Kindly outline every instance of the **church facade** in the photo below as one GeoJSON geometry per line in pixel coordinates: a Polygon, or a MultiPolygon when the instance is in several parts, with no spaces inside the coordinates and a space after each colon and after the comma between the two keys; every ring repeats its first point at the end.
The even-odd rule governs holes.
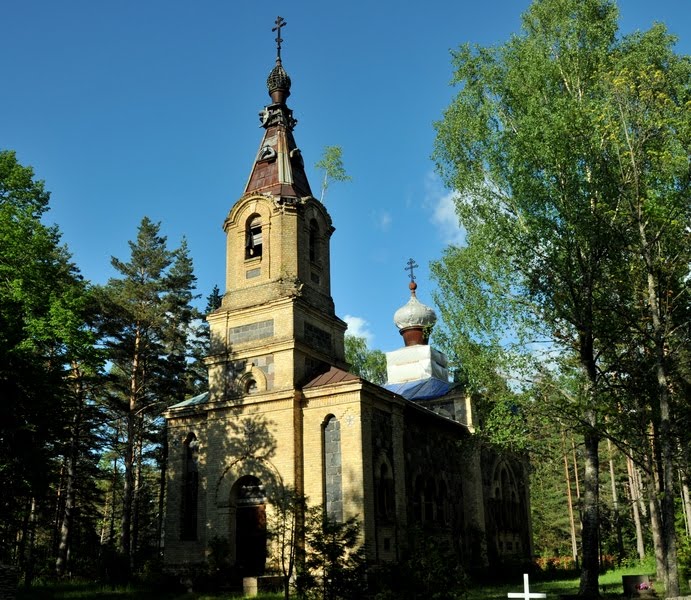
{"type": "Polygon", "coordinates": [[[229,563],[241,575],[254,576],[273,572],[277,557],[271,543],[272,501],[283,489],[294,489],[313,505],[322,505],[329,518],[339,520],[354,516],[361,522],[362,542],[371,564],[398,560],[414,530],[423,529],[452,541],[467,566],[481,568],[531,557],[531,541],[526,464],[475,444],[472,401],[449,382],[445,357],[426,343],[435,313],[417,300],[412,276],[409,301],[394,315],[405,345],[388,355],[388,383],[380,387],[349,373],[344,350],[345,323],[337,316],[331,295],[330,240],[335,230],[326,207],[313,196],[293,133],[296,122],[286,103],[292,85],[280,58],[280,28],[277,61],[266,82],[272,102],[259,114],[264,133],[245,188],[223,223],[226,239],[226,286],[221,306],[208,316],[211,335],[208,392],[167,409],[168,452],[164,560],[169,571],[204,564],[214,543],[226,544],[229,563]]]}

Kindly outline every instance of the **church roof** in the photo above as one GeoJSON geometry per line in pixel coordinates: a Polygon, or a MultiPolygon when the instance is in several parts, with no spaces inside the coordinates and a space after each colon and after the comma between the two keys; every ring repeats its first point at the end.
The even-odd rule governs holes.
{"type": "Polygon", "coordinates": [[[387,390],[404,397],[408,400],[415,401],[435,399],[445,395],[452,389],[452,383],[435,378],[427,378],[418,380],[401,383],[389,383],[382,386],[387,390]]]}
{"type": "Polygon", "coordinates": [[[181,402],[168,407],[169,409],[176,408],[181,408],[194,406],[206,403],[209,398],[209,392],[207,391],[181,402]]]}
{"type": "Polygon", "coordinates": [[[305,389],[338,383],[345,381],[356,381],[360,379],[358,376],[339,368],[333,366],[326,372],[316,377],[303,386],[303,389],[305,389]]]}
{"type": "Polygon", "coordinates": [[[267,79],[268,92],[273,101],[259,113],[261,126],[266,130],[251,170],[244,194],[265,193],[281,198],[297,198],[313,196],[305,171],[303,158],[292,133],[297,121],[293,116],[293,111],[286,106],[286,99],[290,94],[291,80],[283,66],[280,51],[281,44],[280,29],[286,24],[280,17],[277,21],[278,36],[276,39],[278,46],[276,62],[267,79]]]}

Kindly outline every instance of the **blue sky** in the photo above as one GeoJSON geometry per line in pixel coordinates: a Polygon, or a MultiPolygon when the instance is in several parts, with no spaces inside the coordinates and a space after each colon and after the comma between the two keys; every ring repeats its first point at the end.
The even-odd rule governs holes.
{"type": "MultiPolygon", "coordinates": [[[[503,42],[520,27],[520,16],[530,3],[526,0],[446,1],[341,1],[148,0],[109,2],[94,0],[7,0],[1,10],[3,50],[0,54],[0,148],[16,150],[20,163],[32,166],[52,194],[48,221],[57,223],[85,278],[100,284],[113,275],[109,257],[128,258],[128,243],[144,215],[159,222],[172,247],[186,236],[198,276],[198,290],[205,298],[215,284],[224,287],[224,236],[221,226],[228,211],[241,194],[261,138],[257,112],[270,101],[264,84],[275,58],[273,23],[278,14],[284,17],[282,61],[293,82],[289,104],[299,122],[295,130],[314,192],[318,195],[320,175],[313,167],[325,145],[340,145],[351,182],[333,184],[325,200],[337,228],[332,240],[332,291],[338,315],[351,323],[350,332],[367,336],[371,347],[389,352],[402,344],[391,317],[408,298],[406,263],[411,256],[417,263],[418,298],[431,305],[430,261],[439,258],[445,245],[461,241],[449,195],[436,178],[431,158],[435,122],[452,99],[450,50],[467,41],[488,45],[503,42]]],[[[620,0],[621,32],[644,29],[661,20],[679,37],[678,52],[691,53],[691,0],[620,0]]]]}

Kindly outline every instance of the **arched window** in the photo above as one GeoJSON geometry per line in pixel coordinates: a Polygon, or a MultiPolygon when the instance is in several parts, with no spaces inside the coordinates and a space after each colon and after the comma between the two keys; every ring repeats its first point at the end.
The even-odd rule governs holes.
{"type": "Polygon", "coordinates": [[[249,378],[245,381],[244,386],[244,391],[247,395],[248,394],[256,393],[258,389],[256,380],[252,378],[249,378]]]}
{"type": "Polygon", "coordinates": [[[375,483],[376,489],[377,515],[384,520],[389,520],[393,519],[395,512],[394,501],[394,486],[393,475],[387,463],[383,462],[380,466],[379,471],[376,475],[375,483]]]}
{"type": "Polygon", "coordinates": [[[309,234],[309,258],[311,262],[317,262],[319,255],[319,230],[318,225],[315,219],[311,219],[310,223],[309,234]]]}
{"type": "Polygon", "coordinates": [[[245,258],[248,259],[254,258],[262,256],[262,248],[263,244],[262,237],[262,226],[261,219],[258,215],[254,215],[247,222],[245,251],[246,249],[245,258]]]}
{"type": "Polygon", "coordinates": [[[336,417],[332,415],[325,420],[323,427],[323,441],[324,489],[326,513],[329,519],[339,522],[343,521],[343,503],[341,457],[340,423],[336,417]]]}
{"type": "Polygon", "coordinates": [[[183,447],[182,493],[181,510],[181,523],[180,536],[181,540],[197,540],[197,534],[198,486],[198,444],[197,439],[194,433],[189,433],[184,442],[183,447]]]}
{"type": "Polygon", "coordinates": [[[491,502],[493,507],[492,511],[492,515],[499,530],[506,531],[515,530],[520,528],[522,510],[520,504],[518,493],[518,489],[515,476],[510,466],[506,463],[502,462],[498,466],[494,476],[494,497],[491,502]]]}

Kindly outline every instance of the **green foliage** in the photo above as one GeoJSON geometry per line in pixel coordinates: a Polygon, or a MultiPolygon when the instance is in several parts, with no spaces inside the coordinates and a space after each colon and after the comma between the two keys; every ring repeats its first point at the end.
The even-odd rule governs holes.
{"type": "Polygon", "coordinates": [[[372,572],[370,579],[375,589],[374,598],[378,600],[413,600],[420,598],[435,600],[451,600],[464,597],[470,587],[470,580],[462,567],[460,558],[449,542],[427,535],[417,530],[411,537],[410,546],[400,562],[384,565],[372,572]]]}
{"type": "Polygon", "coordinates": [[[566,484],[564,472],[564,466],[561,449],[553,446],[553,452],[533,462],[534,468],[530,481],[531,505],[531,521],[533,525],[533,537],[536,556],[543,557],[571,556],[572,552],[570,537],[569,513],[566,504],[566,484]]]}
{"type": "Polygon", "coordinates": [[[275,491],[270,500],[272,511],[270,520],[268,524],[268,535],[274,549],[271,554],[277,561],[276,569],[281,575],[283,579],[284,593],[286,600],[290,597],[290,583],[295,569],[298,547],[298,529],[300,521],[305,512],[306,499],[293,488],[281,485],[275,491]]]}
{"type": "Polygon", "coordinates": [[[209,570],[212,574],[218,572],[228,567],[231,547],[228,538],[225,536],[214,535],[208,542],[208,552],[207,559],[209,570]]]}
{"type": "Polygon", "coordinates": [[[322,181],[322,186],[320,199],[323,203],[327,189],[332,181],[341,182],[350,181],[352,178],[347,174],[343,165],[342,156],[342,148],[339,146],[325,146],[321,159],[315,164],[315,168],[324,171],[324,177],[322,181]]]}
{"type": "Polygon", "coordinates": [[[98,372],[100,358],[94,348],[95,337],[89,325],[91,306],[87,288],[65,247],[61,246],[59,229],[42,224],[41,219],[48,210],[49,195],[41,181],[35,180],[33,170],[18,163],[14,151],[0,151],[0,398],[0,489],[0,561],[12,563],[25,558],[27,581],[32,578],[34,544],[44,544],[41,528],[50,486],[57,479],[60,459],[68,446],[76,409],[83,397],[77,390],[77,382],[88,383],[86,374],[98,372]],[[31,505],[34,509],[30,525],[28,516],[31,505]],[[27,540],[28,528],[37,533],[27,540]]]}
{"type": "Polygon", "coordinates": [[[364,596],[366,582],[365,577],[365,552],[361,544],[360,526],[357,518],[352,517],[342,522],[334,521],[327,517],[322,507],[310,507],[307,512],[305,526],[305,537],[306,545],[305,568],[298,576],[298,594],[304,598],[326,600],[358,600],[364,596]]]}
{"type": "Polygon", "coordinates": [[[210,329],[206,317],[212,312],[221,306],[223,296],[216,284],[207,298],[207,303],[203,313],[197,314],[190,325],[190,335],[188,336],[189,354],[186,366],[186,388],[189,395],[195,396],[208,390],[208,368],[205,361],[210,352],[210,329]]]}
{"type": "Polygon", "coordinates": [[[356,374],[366,380],[379,385],[386,383],[387,377],[387,373],[386,356],[381,350],[369,350],[365,338],[356,336],[345,335],[345,354],[346,360],[350,365],[350,371],[356,374]]]}
{"type": "Polygon", "coordinates": [[[685,535],[681,540],[678,550],[678,556],[680,575],[684,580],[691,580],[691,538],[685,535]]]}
{"type": "MultiPolygon", "coordinates": [[[[674,439],[672,381],[688,343],[688,284],[691,165],[687,159],[691,145],[691,60],[673,53],[673,39],[660,24],[646,32],[617,38],[617,8],[611,0],[535,0],[523,17],[522,32],[494,48],[464,45],[453,54],[457,95],[436,127],[435,161],[445,182],[457,192],[456,209],[467,236],[464,248],[450,248],[431,269],[441,288],[435,297],[444,323],[437,337],[470,389],[505,407],[511,405],[511,394],[524,388],[540,399],[532,405],[550,419],[560,418],[584,436],[586,461],[582,503],[584,593],[596,593],[597,578],[598,482],[597,455],[599,439],[607,433],[644,454],[646,429],[652,421],[664,468],[663,510],[673,495],[672,449],[680,442],[674,439]]],[[[489,433],[503,432],[507,412],[490,408],[487,412],[500,425],[489,433]]],[[[667,565],[674,565],[667,527],[667,565]]],[[[674,521],[668,510],[664,523],[674,521]]]]}
{"type": "Polygon", "coordinates": [[[184,378],[191,324],[198,315],[191,305],[196,280],[185,239],[176,250],[168,250],[166,237],[160,235],[160,225],[144,217],[138,229],[136,242],[129,242],[131,254],[129,263],[113,257],[111,262],[121,276],[110,280],[101,291],[103,321],[101,325],[105,344],[109,352],[109,359],[114,365],[113,375],[118,383],[115,388],[127,397],[134,388],[136,396],[128,399],[136,404],[136,410],[181,400],[190,391],[184,378]]]}
{"type": "Polygon", "coordinates": [[[220,307],[222,303],[223,296],[220,292],[220,290],[216,284],[207,298],[207,303],[205,313],[207,315],[220,307]]]}
{"type": "MultiPolygon", "coordinates": [[[[161,421],[157,418],[165,407],[182,400],[194,390],[187,367],[193,321],[198,315],[191,305],[196,280],[185,239],[176,250],[168,250],[166,237],[160,234],[160,225],[144,216],[138,229],[136,241],[129,241],[130,255],[128,263],[113,256],[111,263],[120,276],[111,279],[99,291],[101,306],[101,334],[112,368],[110,380],[112,409],[122,421],[124,479],[121,539],[121,551],[127,560],[135,556],[146,543],[140,538],[139,515],[141,504],[141,487],[135,485],[137,479],[141,479],[143,466],[151,453],[161,456],[154,448],[162,442],[161,421]]],[[[151,530],[148,542],[154,543],[155,532],[151,530]]]]}

